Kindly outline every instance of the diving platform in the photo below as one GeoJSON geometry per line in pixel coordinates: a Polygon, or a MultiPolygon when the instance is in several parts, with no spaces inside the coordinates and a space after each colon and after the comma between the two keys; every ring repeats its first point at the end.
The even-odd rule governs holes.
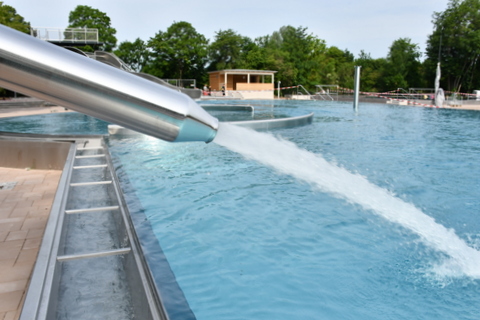
{"type": "Polygon", "coordinates": [[[73,47],[78,46],[84,46],[89,45],[94,47],[103,45],[103,42],[99,42],[98,29],[94,28],[57,28],[35,27],[31,27],[30,32],[31,36],[51,43],[57,45],[64,47],[71,46],[73,47]]]}

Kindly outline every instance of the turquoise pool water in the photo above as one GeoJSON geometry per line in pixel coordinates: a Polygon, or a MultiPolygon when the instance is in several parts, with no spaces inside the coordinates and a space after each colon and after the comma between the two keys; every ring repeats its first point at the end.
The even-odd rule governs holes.
{"type": "MultiPolygon", "coordinates": [[[[338,195],[320,191],[308,184],[284,175],[215,144],[192,143],[172,144],[153,139],[120,139],[110,138],[109,142],[132,214],[138,226],[145,228],[143,244],[158,252],[158,242],[178,284],[173,301],[166,301],[175,319],[479,319],[480,278],[438,268],[448,257],[428,244],[414,232],[338,195]],[[151,227],[155,236],[147,236],[151,227]]],[[[332,102],[283,101],[275,104],[274,112],[293,116],[315,112],[314,123],[308,126],[272,132],[315,154],[321,155],[332,164],[358,174],[407,203],[412,204],[474,248],[480,250],[480,137],[480,112],[366,104],[360,104],[358,113],[354,112],[351,104],[332,102]]],[[[150,265],[159,278],[166,264],[152,254],[150,265]]],[[[273,111],[260,105],[258,113],[273,111]]]]}
{"type": "Polygon", "coordinates": [[[0,119],[0,131],[25,133],[40,134],[65,135],[81,135],[85,134],[96,135],[108,134],[108,123],[76,112],[69,112],[65,113],[55,113],[39,115],[18,117],[6,118],[0,119]]]}

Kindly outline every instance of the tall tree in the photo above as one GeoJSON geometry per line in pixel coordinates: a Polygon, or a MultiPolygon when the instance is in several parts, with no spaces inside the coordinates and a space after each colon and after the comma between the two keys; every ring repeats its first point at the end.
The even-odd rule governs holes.
{"type": "Polygon", "coordinates": [[[373,59],[370,54],[365,52],[362,50],[359,56],[355,61],[355,65],[361,66],[361,74],[360,85],[361,91],[373,92],[377,92],[382,91],[381,84],[381,80],[383,71],[387,63],[386,59],[382,58],[378,59],[373,59]]]}
{"type": "Polygon", "coordinates": [[[354,70],[354,55],[347,50],[343,51],[335,46],[332,46],[326,50],[326,58],[324,63],[329,67],[324,70],[328,73],[324,74],[323,84],[335,84],[348,88],[353,88],[354,70]]]}
{"type": "Polygon", "coordinates": [[[249,69],[264,70],[272,70],[279,71],[280,67],[283,63],[283,57],[280,52],[271,48],[266,47],[266,43],[268,42],[269,36],[266,36],[255,39],[254,44],[250,50],[246,53],[245,60],[245,68],[249,69]]]}
{"type": "Polygon", "coordinates": [[[269,45],[274,48],[278,48],[283,53],[286,65],[289,66],[292,71],[290,75],[292,79],[285,79],[287,85],[292,84],[300,84],[307,85],[308,73],[314,70],[314,66],[312,65],[313,59],[310,59],[312,54],[316,54],[318,50],[324,50],[325,48],[323,40],[318,39],[312,35],[307,33],[307,28],[301,27],[295,28],[291,26],[285,26],[280,28],[280,30],[273,33],[269,45]]]}
{"type": "Polygon", "coordinates": [[[21,15],[17,14],[16,9],[8,5],[6,5],[0,0],[0,24],[4,25],[22,32],[29,34],[30,32],[30,23],[25,21],[21,15]]]}
{"type": "Polygon", "coordinates": [[[190,23],[186,22],[175,22],[168,28],[166,32],[160,31],[152,38],[148,42],[148,46],[152,51],[152,57],[153,59],[149,72],[160,77],[176,78],[180,79],[191,78],[204,81],[206,76],[205,69],[208,42],[204,36],[198,33],[190,23]]]}
{"type": "MultiPolygon", "coordinates": [[[[82,5],[78,5],[69,15],[69,28],[94,28],[98,29],[99,41],[104,43],[98,48],[101,50],[111,52],[116,45],[117,41],[116,36],[115,38],[116,30],[111,25],[111,20],[106,13],[88,6],[82,5]]],[[[93,48],[87,46],[82,49],[88,51],[93,51],[93,48]]]]}
{"type": "Polygon", "coordinates": [[[480,55],[480,0],[450,0],[447,9],[442,12],[435,12],[433,16],[434,31],[428,38],[427,43],[425,67],[427,76],[429,81],[433,86],[437,61],[441,63],[442,72],[441,85],[444,89],[455,91],[469,91],[480,88],[480,65],[477,63],[480,55]]]}
{"type": "Polygon", "coordinates": [[[210,62],[209,70],[236,69],[244,68],[246,63],[245,59],[248,52],[253,49],[254,45],[253,41],[250,38],[242,36],[231,29],[226,30],[220,30],[216,33],[214,41],[208,46],[208,54],[210,62]]]}
{"type": "MultiPolygon", "coordinates": [[[[21,15],[17,14],[16,9],[8,5],[6,5],[0,0],[0,24],[4,25],[17,30],[25,33],[30,34],[30,23],[25,21],[21,15]]],[[[0,88],[0,96],[9,96],[13,95],[13,92],[2,88],[0,88]]]]}
{"type": "Polygon", "coordinates": [[[420,87],[422,83],[421,74],[421,63],[420,61],[421,53],[417,44],[413,44],[409,38],[401,38],[394,41],[391,46],[387,58],[387,64],[384,71],[383,80],[385,86],[382,91],[393,90],[393,89],[402,88],[406,89],[412,87],[420,87]]]}
{"type": "Polygon", "coordinates": [[[114,54],[127,64],[131,69],[137,72],[142,72],[144,68],[147,64],[150,55],[145,42],[138,37],[133,43],[128,41],[123,42],[119,45],[118,49],[114,51],[114,54]]]}
{"type": "Polygon", "coordinates": [[[288,86],[300,84],[310,90],[315,90],[315,85],[322,84],[336,84],[348,87],[353,87],[353,69],[354,56],[348,50],[343,51],[335,47],[328,48],[325,41],[307,32],[307,28],[300,27],[284,26],[270,35],[255,39],[255,44],[245,57],[247,68],[258,69],[266,69],[278,71],[275,78],[281,81],[283,85],[288,86]]]}
{"type": "Polygon", "coordinates": [[[315,84],[320,84],[322,81],[322,77],[329,73],[322,69],[326,58],[326,45],[324,41],[311,34],[307,34],[307,28],[301,27],[295,28],[291,26],[284,26],[270,35],[256,39],[257,48],[246,56],[249,64],[256,63],[259,68],[264,68],[278,71],[276,78],[282,82],[286,86],[302,84],[312,90],[315,84]]]}

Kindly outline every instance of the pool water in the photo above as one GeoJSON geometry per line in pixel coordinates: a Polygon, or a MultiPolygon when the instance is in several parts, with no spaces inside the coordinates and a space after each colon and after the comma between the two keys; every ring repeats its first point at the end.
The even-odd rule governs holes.
{"type": "MultiPolygon", "coordinates": [[[[132,215],[137,222],[152,228],[155,239],[140,231],[145,245],[154,247],[159,244],[178,285],[178,300],[167,302],[175,319],[479,319],[480,280],[476,276],[439,268],[449,257],[427,243],[416,233],[334,193],[326,192],[240,155],[216,144],[192,143],[172,144],[149,138],[118,139],[111,137],[109,143],[132,215]]],[[[335,166],[365,177],[368,181],[420,210],[460,238],[471,248],[480,249],[480,164],[480,112],[361,103],[356,114],[350,103],[315,101],[275,101],[275,113],[295,116],[315,112],[313,124],[305,127],[276,130],[272,133],[326,159],[335,166]]],[[[165,265],[149,260],[154,276],[164,271],[165,265]]]]}
{"type": "MultiPolygon", "coordinates": [[[[111,151],[118,156],[138,198],[191,309],[198,319],[474,319],[478,317],[479,279],[462,274],[452,275],[435,268],[448,257],[424,243],[415,233],[337,196],[319,191],[312,187],[214,144],[191,143],[174,144],[149,139],[145,140],[111,140],[111,151]]],[[[348,103],[306,102],[287,101],[276,104],[275,111],[286,114],[315,112],[314,125],[272,132],[313,153],[320,154],[330,162],[365,177],[372,183],[394,194],[405,202],[413,204],[438,223],[451,229],[471,247],[479,248],[480,168],[478,161],[480,154],[480,113],[476,112],[367,104],[362,104],[357,114],[348,103]]]]}
{"type": "Polygon", "coordinates": [[[0,131],[39,134],[66,135],[82,135],[86,134],[93,135],[97,135],[108,134],[108,123],[77,112],[68,112],[64,113],[54,113],[39,115],[18,117],[6,118],[0,119],[0,131]]]}

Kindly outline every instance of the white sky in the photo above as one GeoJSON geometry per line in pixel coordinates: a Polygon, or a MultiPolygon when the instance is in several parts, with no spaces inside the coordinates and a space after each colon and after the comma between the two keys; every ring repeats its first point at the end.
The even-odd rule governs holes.
{"type": "Polygon", "coordinates": [[[215,33],[220,30],[232,29],[243,36],[253,38],[268,35],[286,25],[308,27],[307,32],[325,40],[328,46],[336,46],[343,50],[347,49],[357,57],[361,50],[371,54],[372,58],[386,57],[393,41],[400,38],[409,38],[424,51],[427,38],[433,31],[432,16],[434,12],[445,11],[449,0],[298,0],[294,1],[278,0],[203,1],[181,0],[169,1],[163,0],[34,0],[0,0],[16,9],[19,14],[34,27],[64,28],[68,26],[68,14],[79,5],[86,5],[104,12],[110,17],[112,27],[116,29],[118,42],[133,41],[137,38],[147,40],[152,37],[159,31],[165,31],[174,22],[185,21],[191,23],[194,28],[208,39],[213,40],[215,33]]]}

